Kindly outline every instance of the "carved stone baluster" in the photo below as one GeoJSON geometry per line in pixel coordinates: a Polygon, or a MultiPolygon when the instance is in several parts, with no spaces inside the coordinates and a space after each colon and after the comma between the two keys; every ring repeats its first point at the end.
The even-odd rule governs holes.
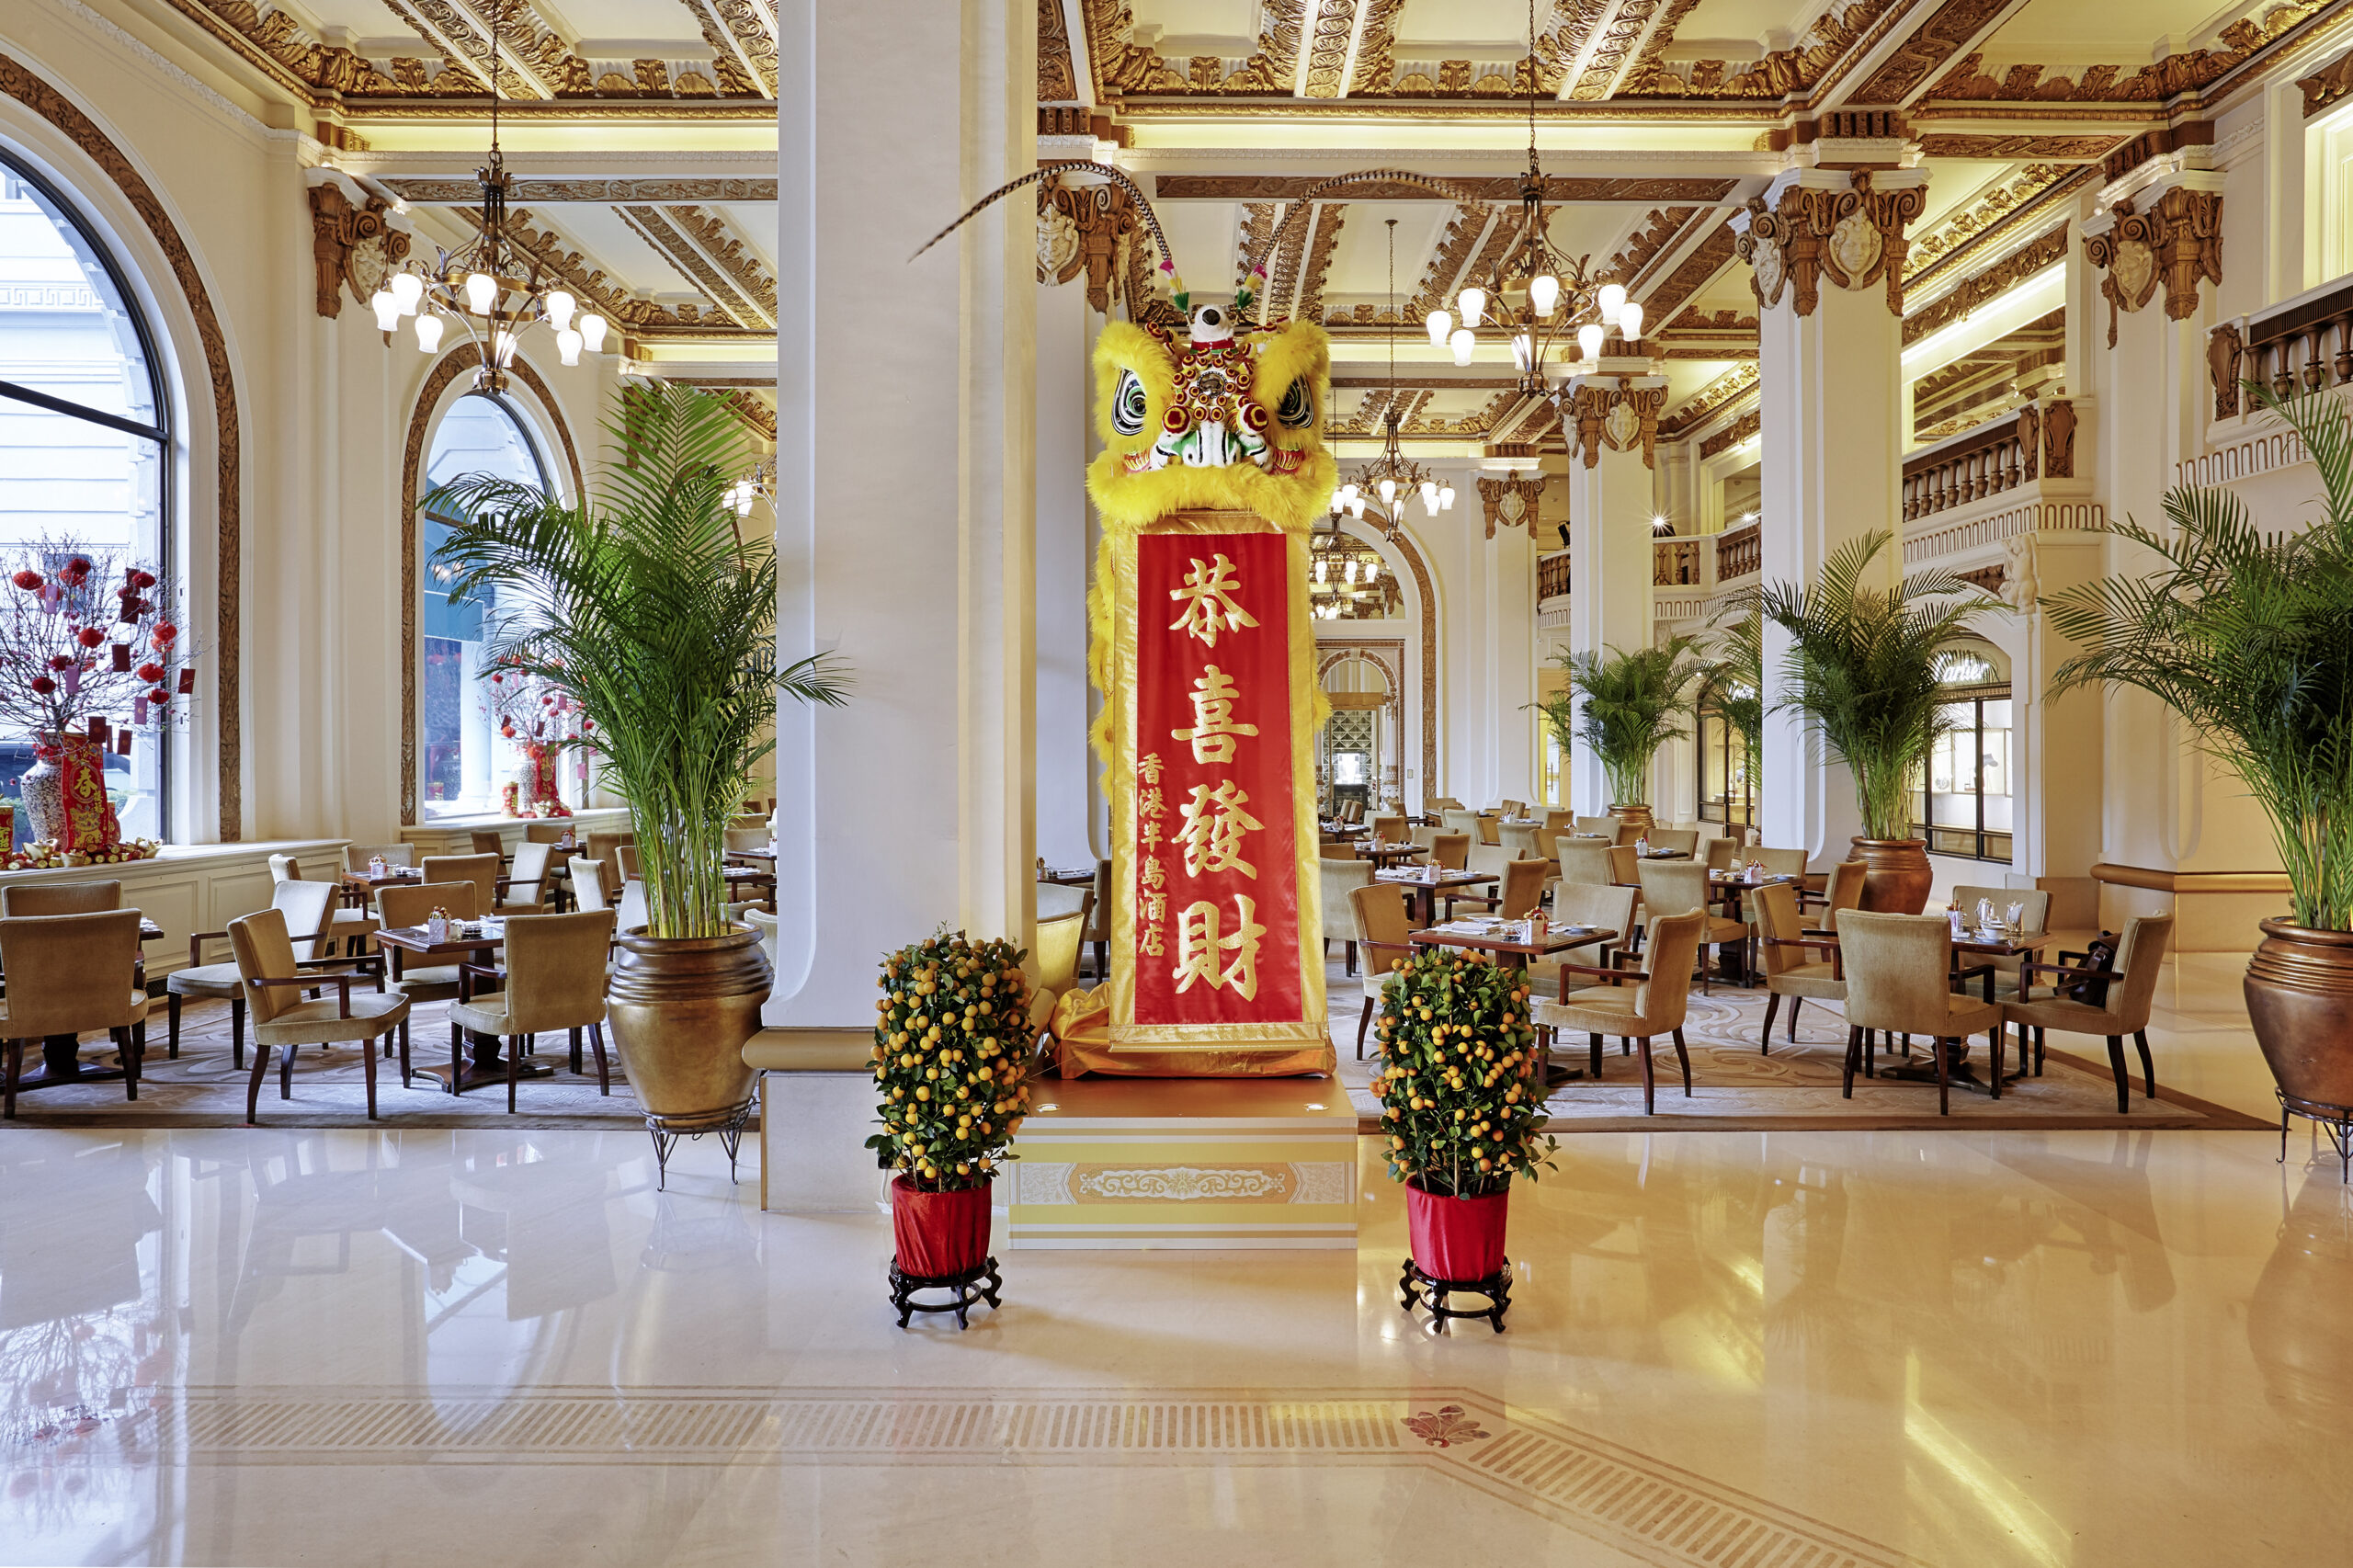
{"type": "Polygon", "coordinates": [[[2334,358],[2332,367],[2336,383],[2343,384],[2353,380],[2353,311],[2337,317],[2335,324],[2338,340],[2338,347],[2334,358]]]}
{"type": "Polygon", "coordinates": [[[2322,358],[2323,328],[2315,326],[2299,335],[2299,338],[2307,347],[2308,357],[2302,373],[2304,388],[2308,391],[2316,391],[2326,384],[2327,373],[2322,358]]]}

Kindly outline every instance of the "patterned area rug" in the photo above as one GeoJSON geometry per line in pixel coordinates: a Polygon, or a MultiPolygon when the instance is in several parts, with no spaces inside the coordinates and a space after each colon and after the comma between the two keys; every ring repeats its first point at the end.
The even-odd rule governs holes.
{"type": "MultiPolygon", "coordinates": [[[[2103,1041],[2094,1038],[2053,1035],[2042,1074],[2006,1083],[1998,1102],[1976,1087],[1952,1086],[1949,1116],[1938,1116],[1936,1084],[1858,1076],[1852,1100],[1840,1093],[1847,1029],[1836,1005],[1808,1001],[1800,1014],[1795,1044],[1788,1040],[1788,1005],[1777,1016],[1769,1054],[1758,1047],[1767,997],[1718,982],[1711,995],[1692,994],[1685,1030],[1693,1089],[1686,1098],[1672,1043],[1663,1037],[1654,1042],[1656,1115],[1644,1115],[1639,1055],[1622,1055],[1616,1039],[1605,1040],[1601,1080],[1575,1080],[1556,1089],[1548,1102],[1555,1133],[1646,1131],[1782,1131],[1853,1129],[2060,1130],[2115,1128],[2278,1131],[2278,1125],[2165,1088],[2165,1039],[2152,1036],[2158,1097],[2144,1097],[2136,1057],[2127,1042],[2133,1075],[2130,1113],[2119,1115],[2103,1041]]],[[[1342,1079],[1368,1132],[1378,1126],[1379,1104],[1367,1087],[1375,1063],[1354,1060],[1361,984],[1335,963],[1330,971],[1331,1014],[1342,1079]]],[[[1590,1065],[1586,1040],[1555,1040],[1555,1062],[1582,1069],[1590,1065]]],[[[1988,1049],[1981,1034],[1970,1050],[1982,1073],[1988,1049]]],[[[1930,1062],[1925,1045],[1915,1043],[1914,1060],[1930,1062]]],[[[1892,1054],[1882,1047],[1878,1062],[1884,1070],[1892,1054]]]]}
{"type": "MultiPolygon", "coordinates": [[[[184,1005],[180,1057],[167,1058],[165,1017],[160,1006],[150,1021],[139,1100],[129,1104],[120,1080],[41,1089],[19,1096],[16,1125],[205,1127],[243,1125],[249,1074],[233,1067],[227,1001],[191,1001],[184,1005]]],[[[557,1069],[552,1076],[521,1080],[516,1114],[508,1115],[504,1082],[451,1097],[438,1080],[418,1072],[411,1087],[403,1088],[397,1059],[378,1058],[378,1125],[418,1129],[505,1126],[529,1129],[611,1126],[642,1130],[642,1112],[624,1076],[607,1029],[612,1094],[600,1096],[593,1054],[584,1041],[582,1075],[570,1073],[568,1040],[561,1034],[540,1036],[536,1061],[557,1069]]],[[[357,1046],[301,1047],[292,1073],[290,1098],[279,1098],[280,1067],[275,1053],[257,1106],[261,1126],[316,1128],[367,1127],[364,1070],[357,1046]]],[[[414,1067],[448,1064],[451,1049],[446,1001],[412,1007],[411,1054],[414,1067]]],[[[85,1040],[82,1054],[86,1061],[112,1058],[112,1048],[96,1038],[85,1040]]],[[[254,1062],[249,1032],[246,1063],[254,1062]]]]}

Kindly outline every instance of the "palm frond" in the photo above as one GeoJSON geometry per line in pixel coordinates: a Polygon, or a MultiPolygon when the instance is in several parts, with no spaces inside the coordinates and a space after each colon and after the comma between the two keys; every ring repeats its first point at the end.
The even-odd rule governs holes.
{"type": "Polygon", "coordinates": [[[608,426],[616,452],[593,498],[570,506],[531,487],[472,475],[436,489],[422,505],[455,523],[434,559],[455,569],[450,595],[497,607],[486,629],[491,660],[508,659],[577,699],[590,728],[580,741],[629,801],[644,872],[650,935],[665,937],[717,935],[725,932],[724,828],[742,808],[752,768],[772,750],[777,695],[832,705],[846,699],[847,677],[830,654],[780,665],[776,640],[778,564],[774,551],[744,541],[722,493],[751,463],[741,423],[722,401],[694,389],[661,384],[628,388],[608,426]]]}
{"type": "Polygon", "coordinates": [[[1692,710],[1692,693],[1704,670],[1695,638],[1680,635],[1661,645],[1629,652],[1611,647],[1601,653],[1587,652],[1556,653],[1555,661],[1567,676],[1570,689],[1540,705],[1564,749],[1578,740],[1585,743],[1602,764],[1615,804],[1639,803],[1647,800],[1649,762],[1660,745],[1691,733],[1685,722],[1692,710]]]}

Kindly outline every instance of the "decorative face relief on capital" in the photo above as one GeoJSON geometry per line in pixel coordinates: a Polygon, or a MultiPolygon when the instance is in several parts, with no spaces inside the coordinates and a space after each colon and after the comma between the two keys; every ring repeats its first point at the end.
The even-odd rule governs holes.
{"type": "Polygon", "coordinates": [[[1095,358],[1099,431],[1107,449],[1090,468],[1090,489],[1108,517],[1136,527],[1174,510],[1199,508],[1242,508],[1295,527],[1324,508],[1336,479],[1336,462],[1324,449],[1323,429],[1329,392],[1328,339],[1319,325],[1301,322],[1235,335],[1232,307],[1205,303],[1192,310],[1185,332],[1155,324],[1110,323],[1101,331],[1095,358]]]}

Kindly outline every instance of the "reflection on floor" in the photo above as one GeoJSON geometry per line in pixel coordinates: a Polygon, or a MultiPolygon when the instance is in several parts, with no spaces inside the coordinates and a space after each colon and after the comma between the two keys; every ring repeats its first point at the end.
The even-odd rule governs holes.
{"type": "MultiPolygon", "coordinates": [[[[687,1146],[660,1194],[642,1131],[0,1129],[0,1562],[463,1562],[1199,1564],[1429,1562],[2078,1565],[2332,1561],[2353,1483],[2353,1199],[2300,1128],[2284,1167],[2268,1133],[2152,1131],[1593,1133],[1566,1141],[1554,1172],[1514,1197],[1510,1331],[1430,1335],[1396,1308],[1403,1206],[1367,1143],[1357,1253],[1007,1253],[1004,1310],[898,1330],[884,1301],[889,1228],[881,1215],[764,1216],[709,1144],[687,1146]]],[[[2166,994],[2174,1074],[2253,1111],[2252,1048],[2229,991],[2193,970],[2166,994]]]]}

